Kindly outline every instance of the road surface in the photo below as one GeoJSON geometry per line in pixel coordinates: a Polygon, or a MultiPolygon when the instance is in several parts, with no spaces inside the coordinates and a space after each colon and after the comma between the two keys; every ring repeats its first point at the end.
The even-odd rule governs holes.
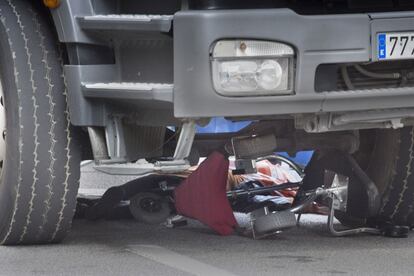
{"type": "MultiPolygon", "coordinates": [[[[332,238],[326,231],[326,217],[313,215],[305,215],[300,228],[290,230],[276,236],[262,240],[255,240],[235,235],[227,237],[220,237],[204,226],[194,221],[190,221],[189,226],[170,230],[162,226],[144,225],[131,220],[89,222],[82,220],[75,220],[72,231],[63,244],[50,246],[0,247],[0,275],[183,275],[359,275],[414,275],[414,232],[408,239],[392,239],[376,236],[362,235],[344,238],[332,238]]],[[[99,191],[114,183],[115,179],[97,174],[89,166],[83,169],[81,184],[84,191],[99,191]]]]}

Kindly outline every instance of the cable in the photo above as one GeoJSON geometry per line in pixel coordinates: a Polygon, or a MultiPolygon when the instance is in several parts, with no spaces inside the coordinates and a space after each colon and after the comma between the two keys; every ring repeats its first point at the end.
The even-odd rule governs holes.
{"type": "Polygon", "coordinates": [[[178,131],[175,131],[173,135],[166,140],[162,145],[152,150],[148,153],[146,155],[150,156],[152,154],[159,151],[160,150],[164,148],[164,146],[165,146],[171,141],[178,136],[178,131]]]}

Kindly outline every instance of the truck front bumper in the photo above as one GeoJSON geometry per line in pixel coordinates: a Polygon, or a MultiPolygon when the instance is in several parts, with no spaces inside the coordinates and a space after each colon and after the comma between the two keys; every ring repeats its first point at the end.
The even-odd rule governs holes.
{"type": "Polygon", "coordinates": [[[335,92],[315,92],[315,75],[317,67],[322,64],[362,62],[377,61],[376,33],[383,32],[414,31],[414,12],[397,12],[381,14],[359,14],[304,16],[299,15],[288,9],[268,9],[264,10],[187,11],[179,12],[174,16],[174,108],[175,116],[181,118],[226,116],[230,117],[332,112],[409,107],[414,107],[414,88],[374,89],[370,90],[335,92]],[[239,38],[278,41],[292,45],[296,51],[294,95],[280,96],[236,97],[223,97],[214,90],[212,81],[210,53],[212,45],[218,40],[239,38]]]}

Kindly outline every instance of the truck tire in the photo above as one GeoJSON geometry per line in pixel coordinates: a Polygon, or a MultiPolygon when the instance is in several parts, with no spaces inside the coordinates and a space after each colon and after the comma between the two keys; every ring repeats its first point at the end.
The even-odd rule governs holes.
{"type": "Polygon", "coordinates": [[[382,205],[379,213],[376,222],[381,224],[386,223],[397,225],[410,226],[414,226],[414,131],[414,127],[407,127],[397,130],[392,130],[386,129],[373,131],[365,136],[365,145],[371,144],[370,155],[368,162],[367,173],[377,186],[382,197],[382,205]]]}
{"type": "Polygon", "coordinates": [[[79,179],[79,169],[80,153],[77,149],[69,119],[66,101],[66,91],[63,77],[62,60],[54,34],[45,19],[48,15],[40,15],[31,5],[29,0],[0,0],[0,74],[2,86],[0,100],[0,139],[0,166],[1,170],[0,183],[0,243],[8,245],[50,243],[61,241],[69,230],[74,213],[79,179]]]}

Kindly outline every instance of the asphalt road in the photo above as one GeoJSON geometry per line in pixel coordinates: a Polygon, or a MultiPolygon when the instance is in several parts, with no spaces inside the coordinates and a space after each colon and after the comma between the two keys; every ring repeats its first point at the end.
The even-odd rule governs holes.
{"type": "MultiPolygon", "coordinates": [[[[262,240],[255,240],[235,235],[221,238],[199,223],[191,220],[188,226],[175,229],[168,229],[162,226],[154,226],[144,225],[131,220],[89,222],[82,220],[75,221],[72,232],[63,244],[50,246],[0,247],[0,275],[178,275],[354,275],[414,275],[414,232],[408,239],[392,239],[375,236],[363,235],[344,238],[332,238],[326,231],[326,217],[311,215],[303,217],[301,227],[287,231],[276,236],[262,240]]],[[[114,179],[101,176],[86,168],[83,173],[81,183],[83,191],[98,192],[114,182],[114,179]]]]}

